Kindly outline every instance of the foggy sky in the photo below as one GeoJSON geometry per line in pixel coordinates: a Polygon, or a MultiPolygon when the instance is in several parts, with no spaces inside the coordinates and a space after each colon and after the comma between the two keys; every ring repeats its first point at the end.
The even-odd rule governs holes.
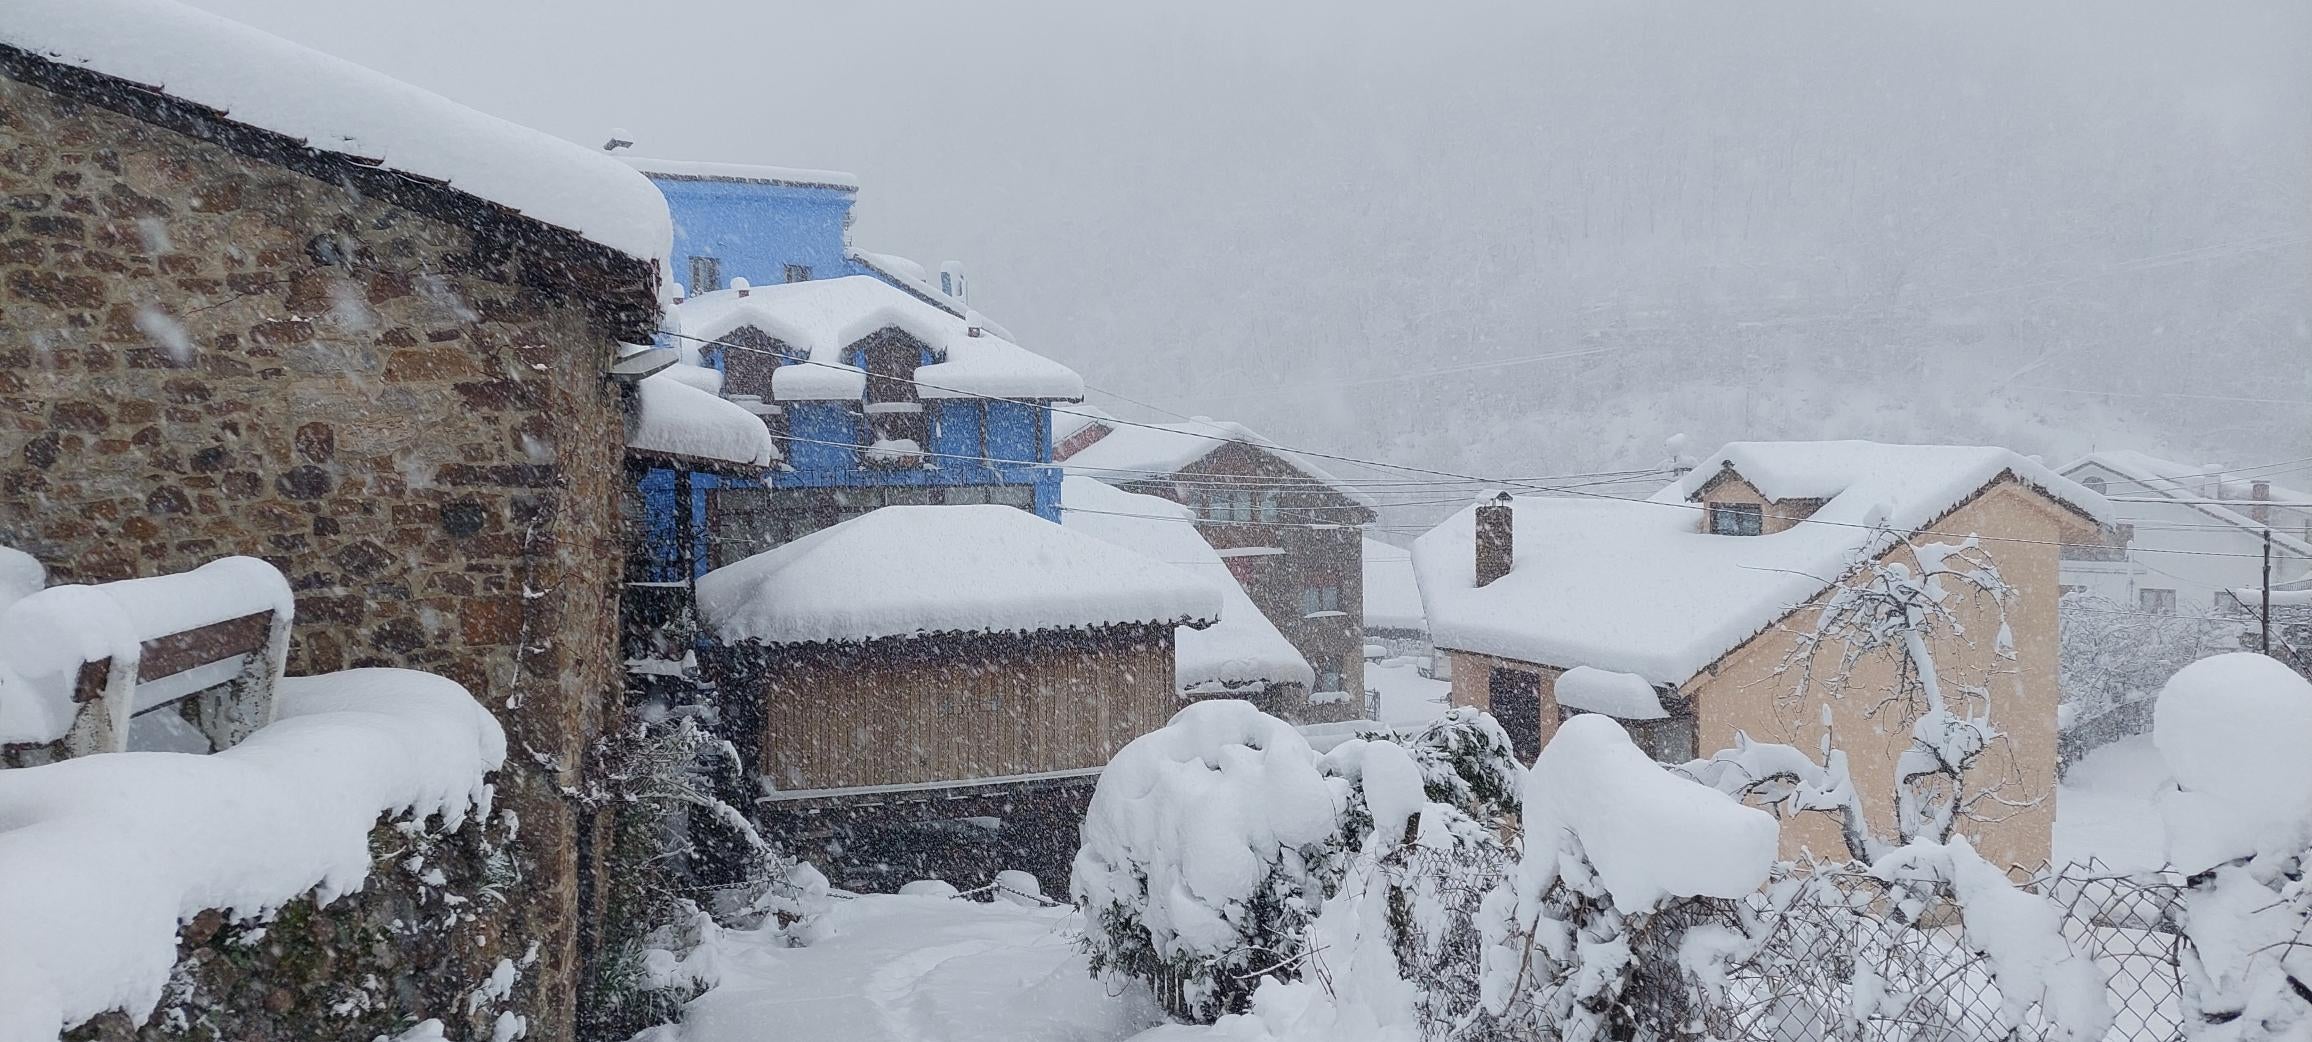
{"type": "MultiPolygon", "coordinates": [[[[863,178],[855,240],[865,248],[967,264],[977,304],[1038,349],[1079,367],[1093,386],[1176,412],[1232,416],[1304,446],[1495,475],[1651,464],[1674,431],[1706,444],[1734,437],[1850,436],[1995,442],[2050,455],[2124,444],[2244,465],[2312,455],[2312,6],[2290,0],[2051,0],[2041,3],[1707,2],[1385,3],[771,2],[597,0],[195,0],[201,5],[590,146],[625,127],[646,155],[845,169],[863,178]]],[[[1129,416],[1162,415],[1094,395],[1129,416]]]]}

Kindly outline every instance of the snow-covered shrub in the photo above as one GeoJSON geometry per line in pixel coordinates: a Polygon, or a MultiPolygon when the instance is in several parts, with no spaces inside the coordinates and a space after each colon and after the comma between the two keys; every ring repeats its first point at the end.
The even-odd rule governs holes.
{"type": "Polygon", "coordinates": [[[1087,919],[1085,940],[1093,971],[1150,980],[1180,1015],[1203,1021],[1243,1006],[1264,971],[1289,964],[1299,953],[1304,930],[1325,895],[1316,865],[1331,860],[1343,799],[1318,768],[1318,757],[1293,727],[1239,700],[1216,700],[1190,704],[1163,727],[1130,742],[1107,764],[1092,798],[1072,870],[1072,897],[1087,919]]]}
{"type": "Polygon", "coordinates": [[[2133,610],[2132,606],[2084,593],[2065,595],[2060,602],[2060,687],[2067,724],[2090,721],[2119,706],[2155,695],[2166,681],[2186,665],[2203,658],[2238,650],[2243,628],[2241,618],[2196,614],[2152,615],[2133,610]]]}
{"type": "Polygon", "coordinates": [[[769,843],[737,804],[748,791],[743,764],[729,742],[708,732],[691,713],[669,715],[635,713],[623,728],[602,740],[597,749],[598,782],[586,799],[610,817],[610,846],[603,883],[609,908],[598,971],[580,1008],[582,1038],[627,1038],[648,1025],[670,1021],[682,1004],[713,983],[712,941],[723,927],[754,928],[768,920],[795,944],[816,939],[828,904],[828,880],[812,866],[795,862],[769,843]]]}
{"type": "Polygon", "coordinates": [[[2303,877],[2312,844],[2312,706],[2312,684],[2279,662],[2258,654],[2236,653],[2199,660],[2177,673],[2162,690],[2156,709],[2153,740],[2180,788],[2162,794],[2170,862],[2192,876],[2182,923],[2191,949],[2185,965],[2185,1032],[2195,1039],[2237,1042],[2312,1037],[2312,894],[2303,877]]]}
{"type": "Polygon", "coordinates": [[[1489,895],[1482,995],[1485,1010],[1497,1017],[1516,1018],[1565,1038],[1625,1037],[1633,1029],[1668,1038],[1693,1022],[1694,973],[1680,956],[1695,929],[1732,916],[1731,902],[1755,892],[1773,869],[1779,836],[1774,818],[1709,787],[1663,769],[1635,746],[1618,723],[1604,716],[1583,713],[1564,722],[1525,780],[1523,854],[1511,885],[1489,895]]]}

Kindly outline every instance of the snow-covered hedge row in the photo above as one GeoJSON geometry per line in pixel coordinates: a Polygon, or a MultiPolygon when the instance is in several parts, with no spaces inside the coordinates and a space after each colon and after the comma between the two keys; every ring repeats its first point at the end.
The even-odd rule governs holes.
{"type": "Polygon", "coordinates": [[[141,1017],[158,1003],[176,958],[179,923],[209,908],[237,917],[260,915],[311,892],[324,903],[363,885],[372,864],[368,836],[382,816],[433,817],[452,830],[489,807],[488,773],[503,764],[506,743],[499,723],[458,684],[430,674],[396,669],[363,669],[281,681],[277,720],[245,741],[215,755],[122,752],[0,773],[0,1042],[48,1042],[63,1029],[115,1008],[141,1017]]]}

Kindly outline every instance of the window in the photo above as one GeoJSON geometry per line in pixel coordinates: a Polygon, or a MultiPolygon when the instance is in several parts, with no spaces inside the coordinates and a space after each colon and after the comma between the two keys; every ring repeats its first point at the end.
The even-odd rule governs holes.
{"type": "Polygon", "coordinates": [[[1258,519],[1264,522],[1275,522],[1280,520],[1281,512],[1281,493],[1273,490],[1260,493],[1258,499],[1258,519]]]}
{"type": "Polygon", "coordinates": [[[2059,586],[2059,597],[2066,597],[2074,595],[2082,595],[2088,593],[2088,588],[2084,585],[2064,584],[2059,586]]]}
{"type": "Polygon", "coordinates": [[[1488,677],[1488,710],[1507,733],[1518,760],[1530,764],[1537,757],[1541,747],[1540,728],[1539,675],[1528,671],[1494,667],[1488,677]]]}
{"type": "Polygon", "coordinates": [[[723,288],[720,263],[719,258],[708,256],[691,256],[688,261],[689,273],[688,293],[695,295],[706,293],[723,288]]]}
{"type": "Polygon", "coordinates": [[[2105,494],[2107,487],[2106,479],[2093,475],[2082,478],[2080,483],[2090,491],[2099,494],[2105,494]]]}
{"type": "Polygon", "coordinates": [[[1318,669],[1316,675],[1316,692],[1336,692],[1344,690],[1345,680],[1345,673],[1338,663],[1326,662],[1318,669]]]}
{"type": "Polygon", "coordinates": [[[2142,588],[2138,590],[2139,607],[2144,611],[2171,615],[2176,613],[2178,606],[2177,591],[2173,589],[2142,588]]]}
{"type": "Polygon", "coordinates": [[[1762,534],[1763,508],[1756,504],[1711,504],[1708,509],[1710,530],[1713,534],[1735,536],[1754,536],[1762,534]]]}
{"type": "Polygon", "coordinates": [[[1205,497],[1203,513],[1207,519],[1224,522],[1245,522],[1256,520],[1256,509],[1254,495],[1251,491],[1224,491],[1211,493],[1205,497]]]}
{"type": "Polygon", "coordinates": [[[1316,615],[1323,612],[1332,612],[1336,613],[1341,611],[1341,588],[1337,585],[1304,588],[1301,592],[1301,606],[1304,617],[1316,615]]]}
{"type": "Polygon", "coordinates": [[[784,281],[790,283],[810,281],[812,275],[812,269],[806,265],[789,263],[784,265],[784,281]]]}

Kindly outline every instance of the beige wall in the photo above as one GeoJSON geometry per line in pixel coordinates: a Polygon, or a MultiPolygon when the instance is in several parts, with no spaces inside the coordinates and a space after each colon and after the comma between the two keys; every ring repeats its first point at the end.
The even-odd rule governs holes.
{"type": "MultiPolygon", "coordinates": [[[[1935,532],[1989,534],[2043,542],[1991,541],[1983,545],[2015,592],[2006,612],[2016,654],[2010,661],[1996,655],[1997,612],[1981,598],[1972,598],[1960,613],[1966,636],[1936,648],[1937,665],[1955,712],[1989,703],[1990,720],[2006,736],[1984,755],[1969,782],[1971,790],[1992,790],[2010,807],[1984,801],[1977,814],[1997,820],[1966,822],[1959,827],[1995,865],[2034,868],[2049,860],[2054,812],[2059,592],[2057,547],[2043,543],[2087,538],[2088,522],[2005,479],[1933,526],[1935,532]]],[[[1885,658],[1861,665],[1838,699],[1818,689],[1799,699],[1796,672],[1783,669],[1796,650],[1798,634],[1813,624],[1819,600],[1736,650],[1680,688],[1695,705],[1701,750],[1706,752],[1732,747],[1736,731],[1817,754],[1824,736],[1824,705],[1875,827],[1889,833],[1893,824],[1892,772],[1921,706],[1883,704],[1868,693],[1892,690],[1895,662],[1885,658]]],[[[1485,708],[1488,675],[1494,665],[1526,669],[1542,675],[1544,742],[1555,727],[1554,668],[1454,651],[1452,703],[1485,708]]],[[[1844,857],[1837,821],[1827,814],[1805,814],[1783,822],[1783,854],[1844,857]]],[[[1818,676],[1828,677],[1836,665],[1836,650],[1825,649],[1817,663],[1818,676]]],[[[1712,492],[1715,500],[1737,483],[1725,482],[1712,492]]]]}

